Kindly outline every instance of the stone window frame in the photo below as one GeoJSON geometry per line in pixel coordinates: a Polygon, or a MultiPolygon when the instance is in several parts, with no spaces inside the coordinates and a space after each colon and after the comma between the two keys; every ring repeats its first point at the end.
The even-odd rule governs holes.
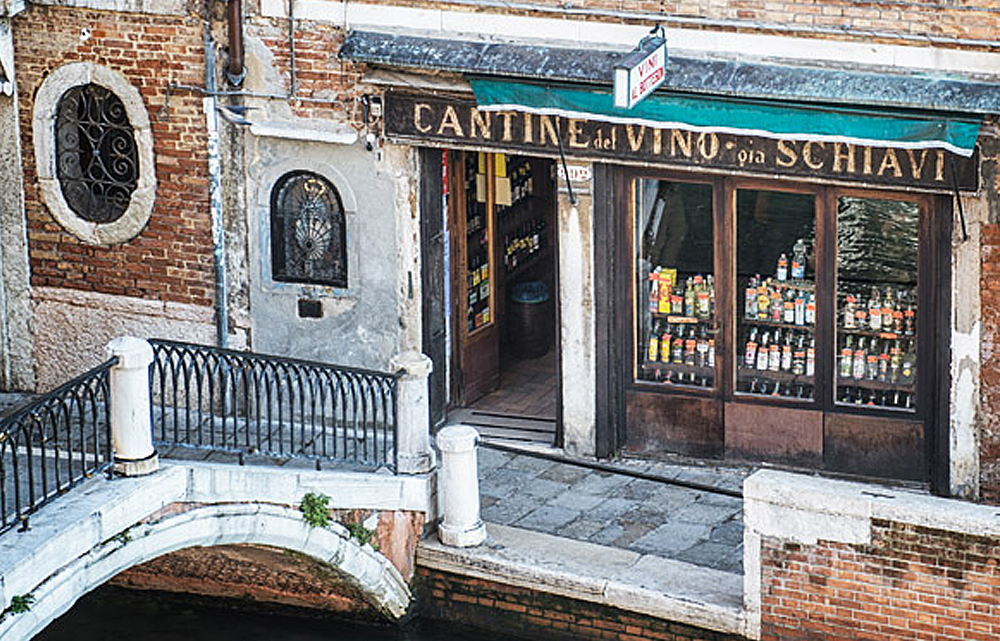
{"type": "Polygon", "coordinates": [[[43,200],[55,220],[67,231],[85,243],[96,245],[113,245],[127,242],[140,234],[149,221],[155,199],[156,184],[152,131],[148,114],[140,92],[118,71],[88,62],[76,62],[60,66],[49,74],[38,89],[34,102],[33,115],[33,138],[36,161],[37,178],[43,200]],[[64,198],[56,167],[56,150],[55,125],[60,100],[71,88],[92,83],[104,87],[121,100],[134,131],[139,167],[137,183],[128,207],[121,217],[110,223],[93,223],[82,218],[71,209],[64,198]]]}
{"type": "Polygon", "coordinates": [[[265,292],[295,295],[324,296],[339,298],[352,298],[356,293],[358,279],[349,280],[347,287],[283,281],[274,279],[271,261],[271,231],[270,212],[272,191],[279,180],[287,174],[299,171],[305,171],[320,175],[334,186],[340,194],[344,217],[345,250],[348,274],[360,274],[360,263],[359,252],[352,250],[352,226],[358,213],[358,201],[350,181],[331,163],[309,153],[298,153],[308,158],[292,157],[291,150],[280,142],[276,145],[266,145],[267,155],[274,158],[266,169],[250,172],[256,177],[257,187],[255,191],[256,219],[252,224],[256,231],[252,253],[259,266],[260,288],[265,292]]]}

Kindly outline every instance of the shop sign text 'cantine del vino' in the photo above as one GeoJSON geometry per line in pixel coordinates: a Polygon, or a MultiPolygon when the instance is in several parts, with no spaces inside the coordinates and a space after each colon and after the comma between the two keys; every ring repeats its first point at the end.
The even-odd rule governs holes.
{"type": "Polygon", "coordinates": [[[842,142],[781,139],[727,133],[701,132],[516,112],[487,112],[478,110],[473,101],[388,91],[385,96],[384,134],[390,141],[459,145],[551,155],[559,153],[559,137],[567,156],[644,162],[715,169],[917,187],[946,191],[954,190],[953,173],[962,192],[978,190],[978,152],[968,159],[944,150],[877,147],[842,142]]]}

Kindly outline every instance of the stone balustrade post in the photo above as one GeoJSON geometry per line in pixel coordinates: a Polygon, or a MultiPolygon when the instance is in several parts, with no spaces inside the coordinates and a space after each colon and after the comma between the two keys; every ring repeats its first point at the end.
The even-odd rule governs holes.
{"type": "Polygon", "coordinates": [[[432,361],[422,353],[415,351],[407,351],[394,356],[390,361],[391,370],[403,372],[397,386],[397,473],[418,474],[430,472],[435,466],[434,453],[430,445],[430,423],[428,379],[432,369],[432,361]]]}
{"type": "Polygon", "coordinates": [[[480,517],[480,504],[477,461],[478,432],[469,425],[452,425],[441,428],[435,439],[441,454],[441,463],[439,473],[439,490],[442,520],[438,528],[439,539],[443,544],[456,547],[471,547],[481,544],[486,538],[486,529],[480,517]]]}
{"type": "Polygon", "coordinates": [[[139,476],[154,473],[158,468],[158,456],[153,446],[150,409],[149,366],[153,359],[152,347],[146,340],[133,337],[120,337],[111,341],[106,348],[108,357],[118,357],[118,363],[110,370],[111,420],[112,438],[115,457],[115,472],[124,476],[139,476]]]}

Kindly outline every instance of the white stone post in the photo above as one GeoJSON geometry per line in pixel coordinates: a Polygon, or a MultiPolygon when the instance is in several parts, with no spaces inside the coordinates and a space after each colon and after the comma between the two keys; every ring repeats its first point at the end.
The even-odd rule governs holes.
{"type": "Polygon", "coordinates": [[[155,472],[158,468],[158,457],[152,443],[152,430],[150,414],[149,379],[148,368],[153,359],[152,347],[147,341],[133,337],[120,337],[111,341],[105,349],[109,357],[118,357],[118,363],[110,371],[111,423],[115,461],[115,472],[124,476],[140,476],[155,472]]]}
{"type": "Polygon", "coordinates": [[[478,483],[477,456],[478,432],[469,425],[452,425],[441,428],[435,439],[441,454],[441,462],[439,474],[439,492],[441,500],[442,520],[438,528],[439,539],[443,544],[458,547],[469,547],[478,545],[486,539],[486,529],[480,518],[480,503],[478,483]]]}
{"type": "Polygon", "coordinates": [[[394,356],[390,361],[390,366],[393,371],[403,371],[397,387],[397,473],[418,474],[429,472],[435,465],[434,453],[430,446],[430,424],[428,379],[432,369],[432,362],[428,357],[417,351],[407,351],[394,356]]]}

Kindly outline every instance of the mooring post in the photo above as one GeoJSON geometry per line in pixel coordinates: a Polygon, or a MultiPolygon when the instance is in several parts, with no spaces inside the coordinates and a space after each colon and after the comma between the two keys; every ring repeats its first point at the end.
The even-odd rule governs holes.
{"type": "Polygon", "coordinates": [[[438,528],[439,539],[443,544],[456,547],[471,547],[481,544],[486,538],[486,529],[480,517],[480,502],[478,480],[477,458],[478,432],[469,425],[452,425],[441,428],[435,439],[441,454],[441,463],[439,473],[439,493],[441,498],[442,520],[438,528]]]}
{"type": "Polygon", "coordinates": [[[149,390],[149,366],[153,359],[152,347],[146,340],[133,337],[120,337],[111,341],[105,349],[109,357],[118,357],[118,363],[110,370],[111,424],[115,461],[114,471],[121,476],[139,476],[154,473],[158,468],[158,456],[153,446],[149,390]]]}
{"type": "Polygon", "coordinates": [[[397,472],[407,474],[420,474],[430,472],[435,466],[434,454],[430,444],[430,422],[428,380],[432,369],[432,361],[425,355],[416,351],[407,351],[394,356],[389,363],[392,370],[401,372],[397,388],[397,472]]]}

